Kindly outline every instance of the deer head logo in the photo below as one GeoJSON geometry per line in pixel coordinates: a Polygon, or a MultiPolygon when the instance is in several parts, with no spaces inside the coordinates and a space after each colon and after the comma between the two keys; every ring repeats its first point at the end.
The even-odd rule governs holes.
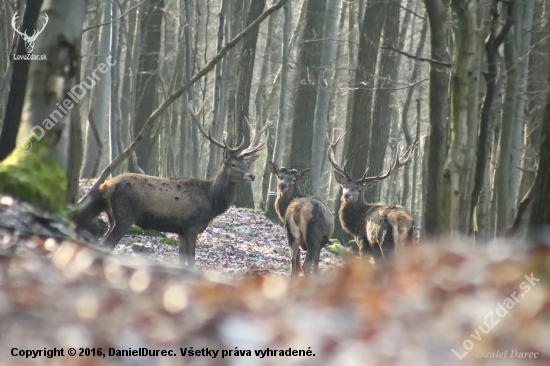
{"type": "Polygon", "coordinates": [[[38,36],[44,29],[47,24],[49,19],[47,15],[48,14],[44,14],[44,19],[42,29],[38,31],[34,29],[34,32],[31,37],[27,35],[26,30],[22,32],[17,29],[16,22],[18,12],[16,12],[13,16],[11,24],[14,30],[21,35],[23,40],[24,40],[27,53],[32,53],[34,46],[36,40],[38,36]]]}

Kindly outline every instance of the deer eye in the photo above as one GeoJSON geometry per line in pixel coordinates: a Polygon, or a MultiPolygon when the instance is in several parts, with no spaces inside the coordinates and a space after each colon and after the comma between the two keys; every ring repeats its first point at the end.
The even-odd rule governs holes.
{"type": "Polygon", "coordinates": [[[236,163],[231,163],[231,167],[235,168],[236,167],[237,167],[236,163]]]}

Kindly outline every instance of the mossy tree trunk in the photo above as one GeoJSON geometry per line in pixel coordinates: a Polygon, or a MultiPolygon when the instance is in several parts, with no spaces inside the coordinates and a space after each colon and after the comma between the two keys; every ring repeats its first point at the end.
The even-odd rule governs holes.
{"type": "Polygon", "coordinates": [[[35,204],[56,211],[61,211],[65,208],[66,172],[68,165],[70,130],[70,110],[76,106],[72,98],[67,94],[74,85],[76,72],[75,65],[80,62],[79,49],[80,38],[87,2],[70,0],[45,0],[39,15],[48,14],[50,26],[45,28],[37,39],[35,46],[35,54],[40,55],[45,54],[48,61],[42,60],[31,61],[20,126],[17,138],[20,148],[13,151],[0,165],[0,192],[10,194],[35,204]]]}

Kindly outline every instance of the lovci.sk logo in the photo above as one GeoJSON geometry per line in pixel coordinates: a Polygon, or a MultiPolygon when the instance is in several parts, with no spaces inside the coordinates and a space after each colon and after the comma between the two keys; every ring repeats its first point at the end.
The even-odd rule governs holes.
{"type": "Polygon", "coordinates": [[[14,60],[47,60],[46,55],[32,55],[36,39],[42,32],[45,28],[47,24],[49,19],[46,13],[44,17],[42,28],[38,31],[35,29],[31,37],[27,34],[27,30],[24,30],[24,32],[21,32],[16,25],[17,16],[18,12],[13,15],[11,24],[13,29],[20,35],[25,43],[25,47],[28,55],[20,55],[14,54],[14,60]]]}

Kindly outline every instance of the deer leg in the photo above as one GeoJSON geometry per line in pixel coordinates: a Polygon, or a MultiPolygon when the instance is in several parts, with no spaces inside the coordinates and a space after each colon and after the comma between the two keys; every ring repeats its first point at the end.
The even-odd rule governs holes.
{"type": "Polygon", "coordinates": [[[185,236],[181,234],[178,234],[178,242],[179,260],[181,265],[183,265],[187,262],[186,259],[187,259],[186,254],[187,253],[186,240],[185,236]]]}
{"type": "Polygon", "coordinates": [[[312,268],[314,264],[314,258],[316,257],[315,250],[317,248],[312,247],[308,247],[307,251],[306,252],[306,257],[304,263],[304,275],[307,276],[311,275],[312,271],[312,268]]]}
{"type": "MultiPolygon", "coordinates": [[[[189,268],[190,267],[194,267],[195,261],[195,249],[196,241],[198,234],[198,232],[194,231],[188,231],[190,232],[185,233],[185,246],[186,250],[184,255],[186,256],[189,268]]],[[[180,263],[182,262],[181,259],[182,254],[180,250],[180,263]]]]}

